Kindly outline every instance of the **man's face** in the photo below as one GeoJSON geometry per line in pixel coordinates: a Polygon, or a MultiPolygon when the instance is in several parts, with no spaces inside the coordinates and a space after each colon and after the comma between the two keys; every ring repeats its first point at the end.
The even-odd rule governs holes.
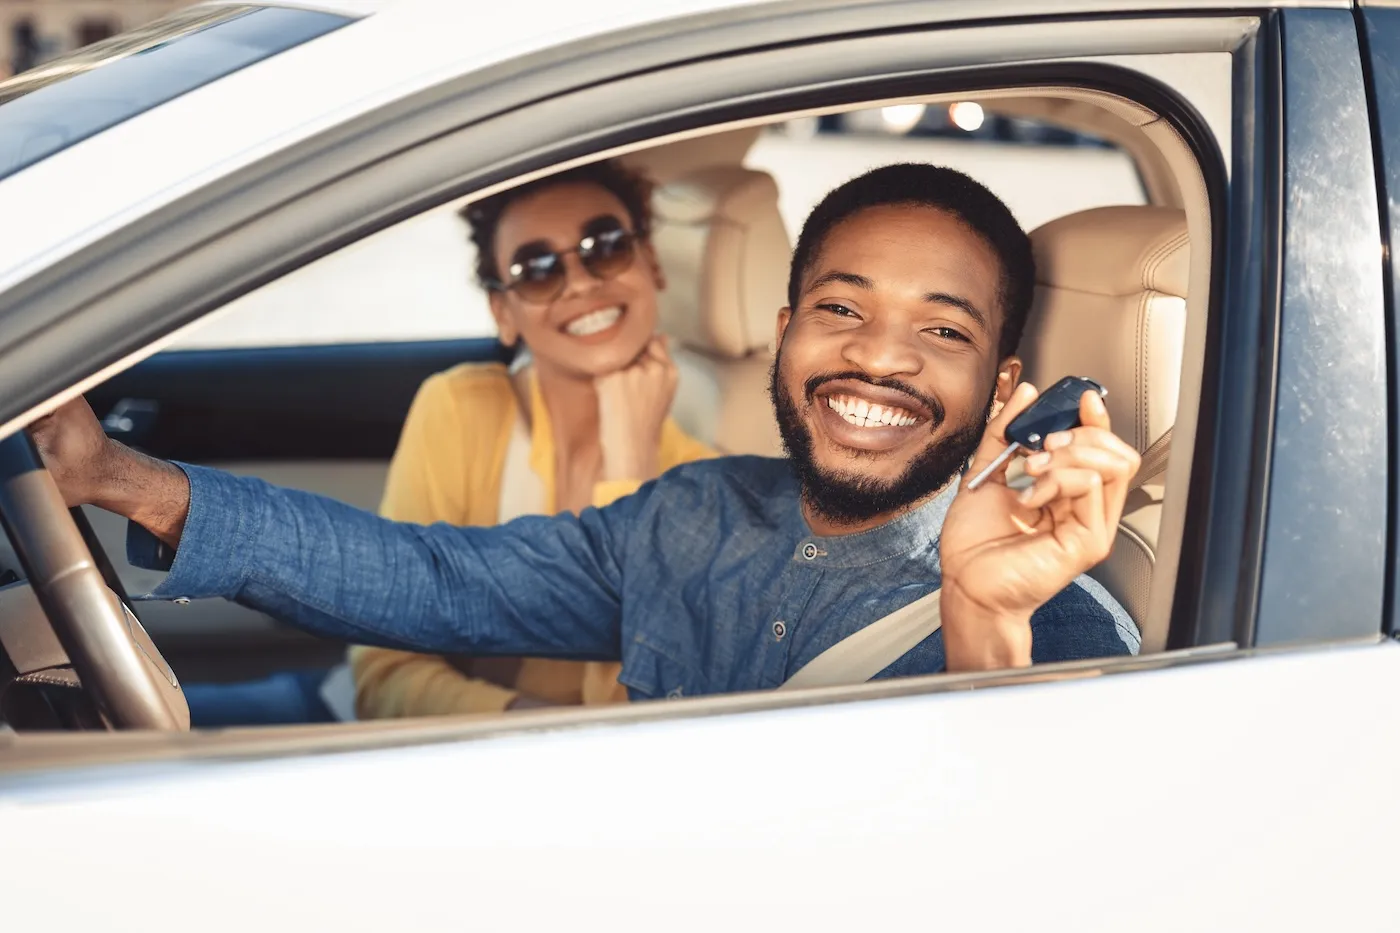
{"type": "Polygon", "coordinates": [[[869,526],[941,489],[963,467],[980,440],[994,403],[1007,398],[1019,375],[1018,359],[999,360],[997,350],[1003,312],[998,298],[1001,265],[990,247],[949,213],[919,206],[885,206],[863,210],[832,228],[803,280],[798,307],[780,312],[772,392],[782,437],[802,481],[805,504],[814,515],[839,526],[869,526]]]}

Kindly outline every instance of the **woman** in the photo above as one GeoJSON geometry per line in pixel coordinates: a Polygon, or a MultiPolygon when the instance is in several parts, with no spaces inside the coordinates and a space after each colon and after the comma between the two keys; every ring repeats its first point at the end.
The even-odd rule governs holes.
{"type": "MultiPolygon", "coordinates": [[[[476,269],[504,344],[529,347],[528,366],[466,364],[427,379],[412,404],[389,474],[380,513],[400,521],[487,525],[529,512],[577,511],[618,499],[673,466],[714,454],[668,419],[678,374],[656,329],[658,293],[665,283],[649,239],[650,183],[612,160],[573,169],[472,204],[463,213],[478,253],[476,269]]],[[[447,658],[358,646],[351,651],[358,715],[363,718],[490,712],[531,705],[625,702],[616,664],[532,659],[447,658]]]]}

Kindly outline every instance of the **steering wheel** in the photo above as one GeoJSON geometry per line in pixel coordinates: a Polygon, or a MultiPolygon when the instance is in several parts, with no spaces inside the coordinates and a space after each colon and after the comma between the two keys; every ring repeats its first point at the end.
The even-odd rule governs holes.
{"type": "Polygon", "coordinates": [[[70,512],[26,431],[19,431],[0,442],[0,521],[9,535],[36,598],[85,689],[107,722],[119,729],[188,730],[189,710],[176,678],[141,625],[133,610],[118,593],[125,593],[95,535],[84,533],[85,519],[70,512]]]}

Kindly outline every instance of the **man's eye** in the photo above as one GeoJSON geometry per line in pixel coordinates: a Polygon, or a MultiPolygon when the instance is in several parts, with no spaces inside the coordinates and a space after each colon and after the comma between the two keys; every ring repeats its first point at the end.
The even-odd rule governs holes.
{"type": "Polygon", "coordinates": [[[934,327],[926,330],[925,332],[941,338],[964,342],[969,342],[969,338],[961,332],[951,327],[934,327]]]}
{"type": "Polygon", "coordinates": [[[820,304],[816,306],[819,309],[829,311],[839,316],[844,316],[855,317],[856,313],[847,307],[838,303],[830,302],[820,304]]]}

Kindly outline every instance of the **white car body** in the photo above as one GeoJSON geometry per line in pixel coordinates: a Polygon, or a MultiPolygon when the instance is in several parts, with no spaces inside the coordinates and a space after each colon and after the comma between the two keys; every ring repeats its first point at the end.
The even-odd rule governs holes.
{"type": "MultiPolygon", "coordinates": [[[[245,736],[117,737],[90,754],[91,736],[54,737],[26,747],[0,734],[0,893],[10,929],[143,929],[169,922],[200,929],[838,929],[925,926],[943,930],[1400,930],[1391,859],[1400,835],[1400,745],[1391,710],[1400,676],[1400,647],[1378,636],[1313,650],[1208,651],[1141,660],[1137,673],[1056,678],[1012,687],[928,692],[877,684],[843,692],[839,702],[784,703],[753,696],[658,704],[617,714],[530,713],[500,724],[424,723],[402,732],[376,726],[313,732],[305,754],[245,736]],[[30,770],[27,760],[72,751],[72,767],[30,770]]],[[[294,144],[448,79],[598,35],[737,6],[714,0],[463,5],[445,0],[303,5],[371,14],[351,25],[192,91],[0,181],[0,230],[0,294],[181,197],[294,144]]]]}

